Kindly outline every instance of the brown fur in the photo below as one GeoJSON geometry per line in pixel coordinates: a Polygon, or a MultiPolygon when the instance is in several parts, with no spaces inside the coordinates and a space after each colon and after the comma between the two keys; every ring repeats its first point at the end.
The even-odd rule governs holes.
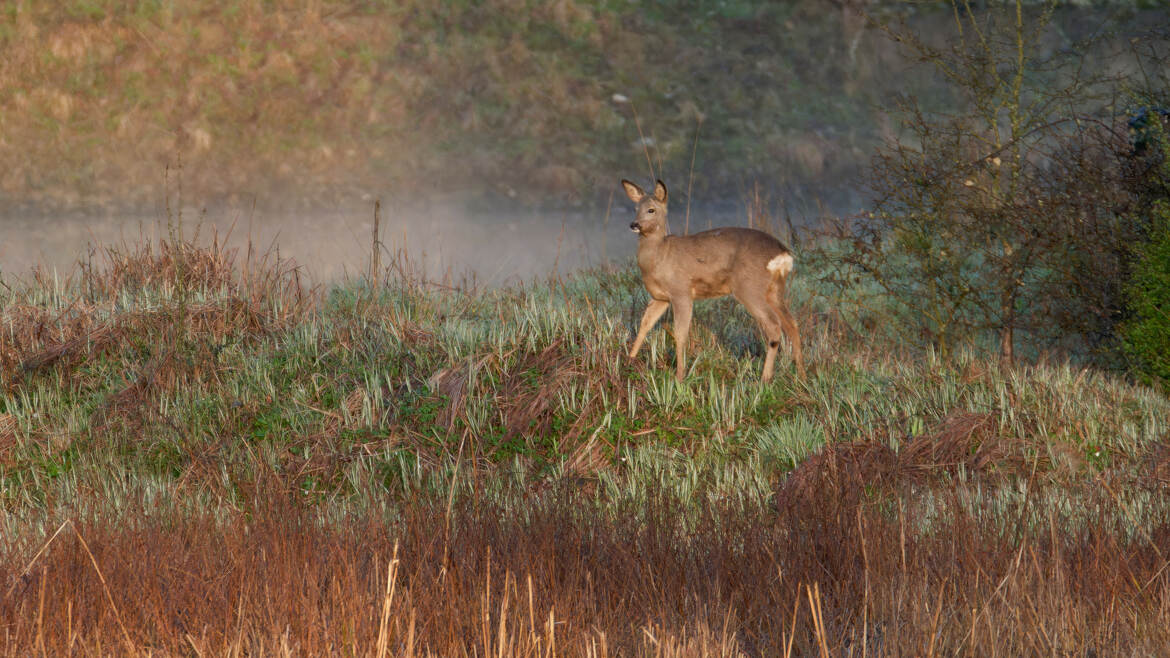
{"type": "Polygon", "coordinates": [[[771,379],[781,332],[788,337],[798,373],[803,378],[804,372],[799,331],[785,300],[785,285],[792,268],[790,251],[775,238],[761,231],[743,228],[720,228],[685,236],[667,235],[667,189],[661,181],[657,182],[653,194],[647,194],[636,184],[623,179],[622,184],[629,198],[637,204],[637,216],[630,228],[640,235],[637,257],[645,285],[652,299],[643,316],[630,356],[635,357],[649,331],[669,307],[673,308],[677,359],[676,379],[682,381],[685,371],[685,356],[694,300],[732,294],[756,319],[765,335],[767,350],[762,376],[764,383],[771,379]],[[788,259],[773,260],[787,254],[788,259]]]}

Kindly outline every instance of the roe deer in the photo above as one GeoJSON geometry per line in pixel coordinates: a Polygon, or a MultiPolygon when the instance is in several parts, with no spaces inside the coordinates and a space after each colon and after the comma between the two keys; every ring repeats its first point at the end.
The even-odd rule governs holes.
{"type": "Polygon", "coordinates": [[[685,236],[667,236],[667,188],[658,180],[652,194],[647,194],[637,185],[627,180],[621,180],[626,193],[637,206],[636,218],[629,228],[639,234],[637,258],[645,286],[652,299],[642,317],[638,333],[630,351],[630,358],[635,357],[648,333],[669,307],[673,308],[677,362],[676,379],[681,382],[685,374],[686,347],[692,315],[693,300],[730,294],[743,304],[760,325],[768,343],[762,375],[763,383],[771,380],[781,332],[786,333],[799,376],[805,377],[798,327],[788,309],[785,294],[786,281],[793,268],[793,255],[781,242],[764,232],[745,228],[720,228],[685,236]]]}

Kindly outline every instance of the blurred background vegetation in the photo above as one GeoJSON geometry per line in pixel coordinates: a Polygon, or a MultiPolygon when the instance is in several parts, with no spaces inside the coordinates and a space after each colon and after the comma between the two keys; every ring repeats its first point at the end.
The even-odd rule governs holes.
{"type": "MultiPolygon", "coordinates": [[[[904,21],[925,38],[944,40],[955,19],[949,3],[802,0],[794,2],[668,0],[634,3],[623,0],[496,0],[360,2],[308,0],[213,2],[73,0],[56,3],[17,1],[0,10],[0,202],[9,209],[140,208],[160,200],[165,169],[179,170],[187,199],[287,208],[360,201],[375,196],[426,192],[558,204],[605,204],[616,176],[648,176],[645,145],[659,173],[681,191],[694,159],[696,198],[736,199],[757,180],[789,198],[853,195],[874,146],[902,130],[885,110],[893,92],[909,92],[937,108],[951,100],[932,73],[917,67],[868,21],[904,21]]],[[[1059,4],[1043,46],[1057,52],[1107,24],[1123,44],[1130,28],[1158,22],[1165,14],[1162,2],[1059,4]]]]}
{"type": "Polygon", "coordinates": [[[906,345],[945,352],[961,345],[1005,359],[1067,356],[1165,379],[1154,355],[1163,352],[1164,294],[1159,239],[1168,189],[1161,124],[1167,102],[1167,5],[1157,2],[956,3],[849,0],[752,1],[498,0],[363,2],[304,0],[197,2],[10,2],[0,23],[0,207],[8,216],[67,210],[137,211],[172,202],[278,211],[329,207],[367,211],[375,197],[394,204],[440,197],[500,206],[585,206],[598,218],[621,176],[667,179],[676,200],[747,208],[748,224],[788,231],[812,272],[836,290],[833,305],[857,320],[881,306],[906,345]],[[1133,121],[1159,118],[1139,131],[1133,121]]]}

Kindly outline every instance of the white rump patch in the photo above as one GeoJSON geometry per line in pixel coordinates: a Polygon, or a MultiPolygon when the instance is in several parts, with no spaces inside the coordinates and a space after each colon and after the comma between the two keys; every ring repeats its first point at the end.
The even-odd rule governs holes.
{"type": "Polygon", "coordinates": [[[778,255],[769,261],[767,265],[768,271],[786,276],[794,270],[794,259],[790,253],[785,252],[778,255]]]}

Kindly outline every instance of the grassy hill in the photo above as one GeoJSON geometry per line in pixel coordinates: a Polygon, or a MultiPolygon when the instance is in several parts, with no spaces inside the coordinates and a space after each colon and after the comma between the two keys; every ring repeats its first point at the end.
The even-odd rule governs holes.
{"type": "Polygon", "coordinates": [[[327,289],[305,290],[283,263],[172,239],[113,253],[70,280],[31,280],[0,299],[0,603],[4,653],[116,652],[436,654],[579,655],[598,646],[622,655],[783,654],[786,650],[875,653],[1095,651],[1099,655],[1157,654],[1167,643],[1170,400],[1154,391],[1099,373],[1054,363],[1007,369],[962,353],[947,359],[907,352],[877,324],[857,329],[834,313],[834,302],[809,279],[797,277],[792,293],[811,373],[801,382],[783,359],[773,385],[759,386],[760,350],[751,320],[729,300],[698,305],[689,378],[674,383],[669,333],[660,327],[635,361],[623,354],[646,297],[635,271],[597,271],[518,288],[478,291],[424,282],[401,257],[377,281],[353,280],[327,289]]]}
{"type": "MultiPolygon", "coordinates": [[[[813,0],[791,3],[663,1],[640,4],[596,0],[356,3],[336,1],[134,3],[76,0],[60,3],[8,3],[0,23],[0,201],[8,208],[152,207],[180,184],[189,198],[270,207],[362,202],[363,197],[457,192],[506,199],[603,202],[615,176],[647,174],[647,155],[679,189],[696,162],[696,192],[706,198],[728,199],[755,181],[828,195],[862,170],[876,141],[899,130],[877,107],[895,90],[930,95],[935,87],[847,7],[813,0]]],[[[1124,3],[1102,9],[1063,8],[1051,42],[1059,49],[1106,18],[1136,17],[1136,25],[1162,15],[1158,9],[1137,10],[1124,3]]],[[[876,4],[867,7],[879,17],[909,16],[917,28],[944,39],[950,15],[945,5],[876,4]]]]}

